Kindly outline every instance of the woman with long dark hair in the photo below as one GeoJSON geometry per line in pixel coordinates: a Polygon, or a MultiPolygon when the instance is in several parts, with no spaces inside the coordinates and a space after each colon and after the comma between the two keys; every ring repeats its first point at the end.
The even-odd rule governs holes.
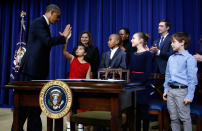
{"type": "MultiPolygon", "coordinates": [[[[79,40],[79,44],[77,45],[84,45],[86,47],[87,51],[87,53],[85,57],[84,58],[85,61],[89,63],[90,63],[91,66],[92,76],[91,78],[97,78],[97,72],[100,61],[99,52],[98,48],[93,44],[92,36],[90,32],[88,31],[83,31],[80,35],[78,42],[79,40]]],[[[72,54],[75,56],[75,51],[77,48],[76,46],[73,50],[72,54]]]]}

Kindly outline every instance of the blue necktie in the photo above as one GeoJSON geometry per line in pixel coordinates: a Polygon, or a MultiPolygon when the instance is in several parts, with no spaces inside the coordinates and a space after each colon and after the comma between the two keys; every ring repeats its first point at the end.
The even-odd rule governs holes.
{"type": "Polygon", "coordinates": [[[161,37],[161,39],[159,43],[159,48],[160,50],[163,44],[163,41],[164,37],[161,37]]]}

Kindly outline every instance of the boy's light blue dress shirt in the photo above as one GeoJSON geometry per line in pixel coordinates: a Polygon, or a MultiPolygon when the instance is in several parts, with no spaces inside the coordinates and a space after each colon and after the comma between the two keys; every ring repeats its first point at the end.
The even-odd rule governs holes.
{"type": "Polygon", "coordinates": [[[172,55],[169,57],[166,69],[165,79],[164,86],[164,93],[166,93],[169,86],[169,85],[182,86],[188,86],[188,92],[185,98],[190,99],[188,100],[193,100],[195,90],[195,86],[196,86],[198,82],[197,77],[197,70],[198,70],[197,66],[197,62],[195,58],[186,50],[181,53],[176,53],[172,55]]]}

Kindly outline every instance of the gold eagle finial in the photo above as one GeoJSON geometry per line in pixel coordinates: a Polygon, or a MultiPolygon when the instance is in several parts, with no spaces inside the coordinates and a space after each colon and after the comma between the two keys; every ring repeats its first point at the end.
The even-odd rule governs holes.
{"type": "Polygon", "coordinates": [[[26,17],[26,12],[22,11],[21,10],[20,16],[24,18],[25,15],[26,17]]]}

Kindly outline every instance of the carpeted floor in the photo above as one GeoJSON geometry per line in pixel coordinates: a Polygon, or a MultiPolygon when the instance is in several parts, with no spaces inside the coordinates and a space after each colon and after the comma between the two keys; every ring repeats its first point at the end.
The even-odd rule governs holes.
{"type": "MultiPolygon", "coordinates": [[[[0,130],[3,131],[10,131],[11,129],[11,127],[13,119],[13,113],[11,109],[5,108],[0,108],[0,130]]],[[[43,131],[46,131],[46,123],[47,125],[46,118],[46,117],[42,112],[41,116],[43,128],[43,131]]],[[[157,125],[157,122],[150,122],[150,127],[149,131],[158,131],[158,129],[155,130],[151,128],[153,125],[157,125]]],[[[66,122],[64,119],[64,129],[63,127],[64,131],[65,131],[66,127],[66,122]]],[[[193,131],[195,131],[195,126],[193,126],[193,131]]],[[[24,126],[24,129],[26,129],[26,123],[24,126]]],[[[65,117],[64,118],[65,120],[65,117]]]]}
{"type": "MultiPolygon", "coordinates": [[[[3,131],[10,131],[11,129],[11,127],[13,119],[13,113],[11,109],[5,108],[0,108],[0,130],[3,131]]],[[[43,131],[46,131],[46,123],[47,125],[46,118],[46,117],[42,112],[41,117],[42,121],[43,131]]],[[[64,130],[66,126],[65,121],[64,120],[64,130]]],[[[28,124],[24,124],[24,129],[26,129],[26,125],[28,124]]]]}

